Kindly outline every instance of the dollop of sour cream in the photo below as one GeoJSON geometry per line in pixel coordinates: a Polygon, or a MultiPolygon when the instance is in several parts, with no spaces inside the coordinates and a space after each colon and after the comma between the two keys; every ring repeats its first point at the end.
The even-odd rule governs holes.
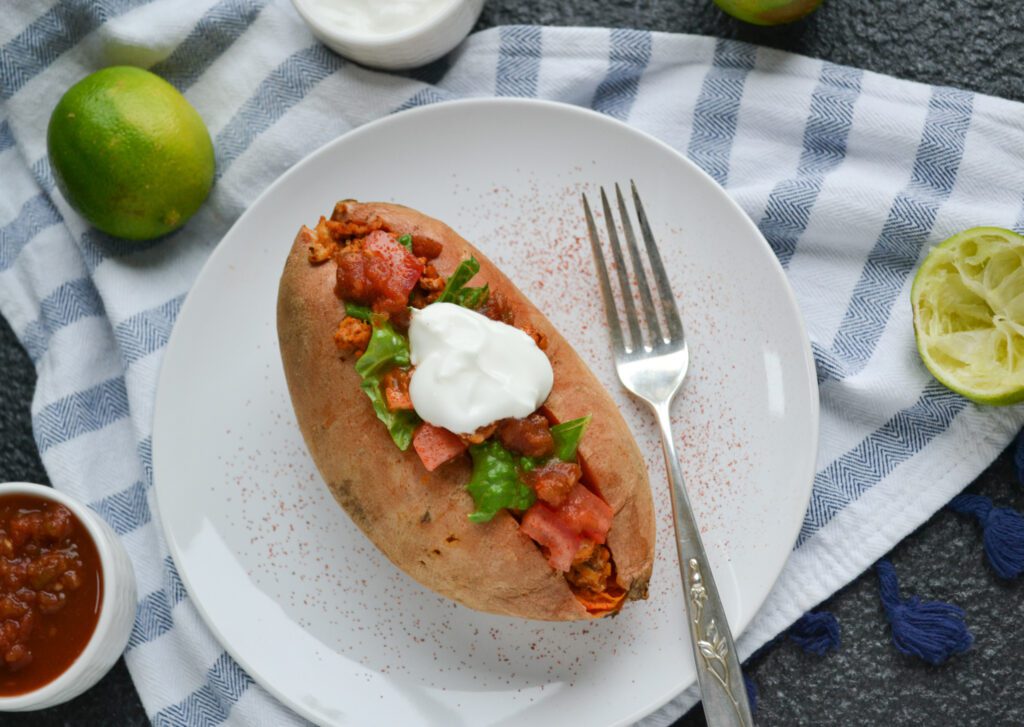
{"type": "Polygon", "coordinates": [[[454,0],[306,0],[307,5],[318,17],[342,30],[362,35],[375,36],[395,34],[424,24],[451,4],[454,0]]]}
{"type": "Polygon", "coordinates": [[[530,336],[513,326],[492,320],[472,310],[450,303],[435,303],[413,312],[409,329],[411,362],[415,367],[411,378],[409,391],[413,406],[419,416],[427,422],[459,434],[469,434],[500,419],[511,417],[522,418],[534,412],[548,397],[553,385],[553,371],[549,360],[530,336]]]}

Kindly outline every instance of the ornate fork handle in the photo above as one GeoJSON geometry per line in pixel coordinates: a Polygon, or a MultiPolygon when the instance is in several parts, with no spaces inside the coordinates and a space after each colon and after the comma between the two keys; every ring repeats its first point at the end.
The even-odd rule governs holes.
{"type": "Polygon", "coordinates": [[[669,481],[678,555],[692,645],[705,714],[709,725],[754,725],[745,694],[739,691],[745,689],[738,655],[735,648],[722,603],[718,593],[686,492],[683,475],[673,441],[668,403],[653,405],[659,424],[669,481]]]}
{"type": "Polygon", "coordinates": [[[641,303],[642,319],[634,301],[611,206],[602,187],[601,201],[620,290],[623,294],[624,320],[630,336],[626,339],[596,225],[586,195],[581,196],[601,293],[604,301],[617,374],[626,389],[652,406],[658,418],[667,466],[679,562],[689,629],[705,715],[710,726],[750,726],[752,721],[738,659],[724,611],[686,494],[681,468],[674,447],[669,414],[670,404],[682,385],[689,367],[689,351],[675,298],[635,183],[630,185],[636,213],[655,284],[650,285],[642,263],[636,236],[619,184],[614,185],[624,235],[641,303]],[[667,326],[660,326],[654,300],[659,302],[667,326]]]}

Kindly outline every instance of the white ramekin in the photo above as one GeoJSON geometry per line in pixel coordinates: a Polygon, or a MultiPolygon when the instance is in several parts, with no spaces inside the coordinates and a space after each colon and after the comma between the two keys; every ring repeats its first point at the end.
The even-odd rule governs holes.
{"type": "Polygon", "coordinates": [[[442,12],[420,25],[395,34],[376,36],[353,33],[336,28],[323,20],[307,0],[292,0],[294,7],[318,39],[337,53],[366,66],[388,70],[399,70],[419,67],[435,60],[449,52],[465,38],[481,13],[484,0],[453,0],[442,12]]]}
{"type": "Polygon", "coordinates": [[[136,612],[136,586],[133,568],[124,547],[112,529],[93,511],[69,497],[49,487],[27,483],[0,483],[0,497],[11,495],[31,495],[63,505],[75,515],[85,528],[96,546],[103,578],[103,594],[98,622],[90,639],[81,653],[63,673],[50,682],[32,691],[20,695],[0,698],[0,712],[37,710],[63,703],[77,696],[94,685],[110,670],[124,650],[130,635],[136,612]]]}

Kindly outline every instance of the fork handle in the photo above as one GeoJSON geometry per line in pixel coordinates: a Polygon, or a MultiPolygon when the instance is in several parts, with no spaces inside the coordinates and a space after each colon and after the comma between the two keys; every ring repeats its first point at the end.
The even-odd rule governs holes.
{"type": "Polygon", "coordinates": [[[691,641],[705,716],[710,727],[727,726],[751,727],[753,723],[739,659],[725,613],[687,496],[683,475],[674,444],[668,403],[653,406],[658,420],[669,480],[677,551],[691,641]]]}

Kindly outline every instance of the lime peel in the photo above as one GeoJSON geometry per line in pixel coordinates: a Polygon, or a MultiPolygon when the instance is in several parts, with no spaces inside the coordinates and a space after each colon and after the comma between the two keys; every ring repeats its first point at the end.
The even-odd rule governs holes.
{"type": "Polygon", "coordinates": [[[113,236],[131,240],[148,240],[167,234],[184,224],[207,198],[215,176],[215,155],[210,135],[199,113],[172,85],[147,70],[115,65],[90,74],[67,90],[54,109],[47,130],[47,148],[57,187],[71,206],[97,228],[113,236]]]}
{"type": "Polygon", "coordinates": [[[713,0],[725,12],[742,21],[763,26],[772,26],[796,21],[808,15],[819,7],[823,0],[713,0]]]}
{"type": "Polygon", "coordinates": [[[995,227],[976,227],[957,234],[932,249],[921,266],[912,285],[911,298],[918,351],[925,365],[936,379],[952,390],[979,404],[1006,405],[1024,401],[1024,237],[1007,229],[995,227]]]}

